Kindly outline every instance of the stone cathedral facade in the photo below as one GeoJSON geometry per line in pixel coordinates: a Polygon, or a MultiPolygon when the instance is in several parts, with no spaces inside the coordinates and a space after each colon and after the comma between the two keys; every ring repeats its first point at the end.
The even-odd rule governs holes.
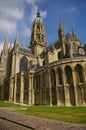
{"type": "Polygon", "coordinates": [[[42,105],[69,106],[73,106],[86,105],[86,48],[85,44],[83,47],[82,43],[77,37],[73,29],[71,33],[65,33],[61,21],[59,22],[58,35],[58,40],[50,45],[48,45],[46,38],[46,32],[43,20],[41,17],[39,10],[38,9],[37,15],[33,23],[32,30],[30,45],[31,46],[27,47],[20,45],[19,40],[17,35],[16,37],[13,48],[10,44],[10,46],[8,49],[8,38],[6,38],[0,58],[0,100],[8,100],[6,101],[21,103],[31,105],[42,105]]]}

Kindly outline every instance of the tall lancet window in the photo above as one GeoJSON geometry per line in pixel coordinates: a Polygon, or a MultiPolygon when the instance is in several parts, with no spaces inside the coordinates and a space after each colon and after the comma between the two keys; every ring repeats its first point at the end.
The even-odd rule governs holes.
{"type": "Polygon", "coordinates": [[[22,71],[26,72],[28,69],[28,61],[26,57],[22,57],[20,61],[20,71],[22,71]]]}

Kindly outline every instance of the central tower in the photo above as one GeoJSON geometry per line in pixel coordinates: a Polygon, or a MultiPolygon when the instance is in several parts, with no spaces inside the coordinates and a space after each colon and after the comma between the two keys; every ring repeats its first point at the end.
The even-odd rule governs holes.
{"type": "Polygon", "coordinates": [[[35,19],[33,23],[32,31],[31,38],[30,47],[35,56],[36,56],[40,55],[45,48],[46,48],[47,44],[46,36],[46,32],[45,28],[44,23],[40,15],[39,9],[38,9],[36,18],[35,19]]]}

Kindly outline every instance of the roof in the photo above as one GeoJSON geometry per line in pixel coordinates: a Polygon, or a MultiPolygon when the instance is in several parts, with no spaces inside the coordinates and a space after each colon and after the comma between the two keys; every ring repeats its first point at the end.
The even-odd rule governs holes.
{"type": "Polygon", "coordinates": [[[43,24],[43,21],[41,17],[39,9],[38,8],[37,15],[34,22],[37,23],[38,23],[42,22],[43,24]]]}
{"type": "Polygon", "coordinates": [[[20,46],[19,48],[19,52],[21,52],[25,54],[32,55],[33,55],[33,54],[30,48],[28,48],[20,46]]]}
{"type": "Polygon", "coordinates": [[[36,17],[34,22],[37,23],[43,22],[42,18],[40,17],[36,17]]]}

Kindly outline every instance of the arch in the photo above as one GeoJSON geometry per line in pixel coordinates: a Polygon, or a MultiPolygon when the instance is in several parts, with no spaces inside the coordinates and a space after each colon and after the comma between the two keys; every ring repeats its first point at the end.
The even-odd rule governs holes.
{"type": "Polygon", "coordinates": [[[58,54],[58,60],[61,60],[62,58],[62,54],[61,50],[58,54]]]}
{"type": "Polygon", "coordinates": [[[38,85],[39,80],[38,79],[38,75],[36,75],[36,89],[39,89],[39,83],[38,85]]]}
{"type": "Polygon", "coordinates": [[[83,83],[83,69],[81,65],[77,64],[75,67],[76,80],[77,84],[82,83],[83,83]]]}
{"type": "Polygon", "coordinates": [[[31,59],[29,62],[29,68],[32,68],[33,62],[31,59]]]}
{"type": "Polygon", "coordinates": [[[60,67],[57,69],[58,77],[58,84],[60,85],[64,84],[63,83],[62,71],[60,67]]]}
{"type": "Polygon", "coordinates": [[[24,103],[27,104],[28,104],[28,99],[29,101],[28,94],[28,86],[29,88],[28,83],[29,82],[28,77],[24,77],[24,103]]]}
{"type": "Polygon", "coordinates": [[[50,74],[49,76],[49,71],[47,69],[45,72],[45,79],[46,91],[46,105],[49,105],[50,103],[50,85],[49,78],[50,74]]]}
{"type": "Polygon", "coordinates": [[[76,53],[76,42],[75,44],[73,41],[72,46],[73,53],[76,53]]]}
{"type": "Polygon", "coordinates": [[[21,82],[20,77],[17,77],[17,83],[16,96],[16,102],[20,102],[20,89],[21,84],[20,80],[21,82]]]}
{"type": "Polygon", "coordinates": [[[73,84],[73,83],[72,70],[70,66],[66,65],[68,66],[65,66],[65,69],[66,81],[67,84],[73,84]]]}
{"type": "Polygon", "coordinates": [[[58,84],[58,88],[57,86],[58,92],[58,98],[61,104],[64,104],[65,100],[64,92],[63,79],[62,69],[60,68],[61,67],[57,68],[57,73],[58,77],[57,75],[58,80],[57,78],[58,84]]]}
{"type": "Polygon", "coordinates": [[[56,81],[55,72],[53,68],[50,73],[51,77],[51,85],[52,97],[52,105],[57,105],[57,95],[56,92],[57,94],[56,89],[56,81]]]}
{"type": "Polygon", "coordinates": [[[69,84],[69,92],[70,98],[70,102],[72,106],[75,106],[75,95],[73,81],[72,70],[70,66],[66,65],[68,66],[65,66],[65,71],[66,79],[66,83],[69,84]]]}
{"type": "Polygon", "coordinates": [[[78,102],[80,106],[83,102],[83,90],[84,86],[83,88],[81,84],[78,83],[83,83],[83,69],[81,65],[79,64],[78,63],[75,67],[76,81],[76,82],[78,86],[77,90],[78,96],[78,102]]]}
{"type": "Polygon", "coordinates": [[[22,71],[26,72],[28,69],[28,61],[26,57],[22,57],[20,61],[20,71],[22,71]]]}

